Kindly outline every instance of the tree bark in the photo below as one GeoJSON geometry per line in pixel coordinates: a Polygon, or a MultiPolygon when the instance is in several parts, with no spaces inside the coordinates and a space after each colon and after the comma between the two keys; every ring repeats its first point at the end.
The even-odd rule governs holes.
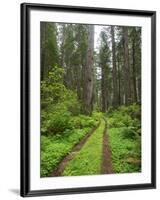
{"type": "Polygon", "coordinates": [[[134,102],[137,102],[137,97],[136,82],[136,73],[135,58],[135,37],[134,35],[132,42],[132,58],[133,72],[133,81],[132,79],[133,83],[133,88],[134,102]]]}
{"type": "Polygon", "coordinates": [[[101,93],[102,99],[102,112],[106,112],[107,110],[107,98],[108,94],[107,87],[107,66],[103,65],[101,68],[102,70],[102,74],[101,85],[101,89],[102,95],[101,93]]]}
{"type": "Polygon", "coordinates": [[[121,103],[121,79],[120,70],[120,66],[119,57],[117,57],[117,61],[118,75],[118,104],[120,107],[121,103]]]}
{"type": "Polygon", "coordinates": [[[131,90],[130,77],[130,73],[129,58],[128,40],[128,29],[127,27],[123,27],[123,31],[124,45],[124,82],[125,98],[125,104],[128,105],[131,103],[131,90]]]}
{"type": "Polygon", "coordinates": [[[112,58],[113,74],[113,105],[115,108],[118,104],[118,95],[117,80],[117,76],[116,61],[116,54],[115,43],[115,39],[114,26],[111,26],[111,30],[112,46],[112,58]]]}
{"type": "Polygon", "coordinates": [[[45,48],[46,34],[46,23],[45,22],[41,22],[40,26],[41,30],[40,34],[41,32],[41,38],[40,36],[41,40],[41,53],[40,51],[41,55],[41,61],[40,59],[41,67],[41,80],[42,82],[45,78],[45,69],[46,71],[45,66],[45,48]]]}
{"type": "Polygon", "coordinates": [[[88,45],[87,58],[86,62],[86,66],[84,68],[84,79],[83,96],[83,113],[89,115],[91,114],[93,106],[93,67],[94,47],[94,27],[93,25],[89,25],[88,45]]]}

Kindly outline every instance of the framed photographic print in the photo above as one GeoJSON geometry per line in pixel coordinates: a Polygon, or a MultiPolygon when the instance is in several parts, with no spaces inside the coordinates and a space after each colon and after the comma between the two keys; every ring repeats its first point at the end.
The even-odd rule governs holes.
{"type": "Polygon", "coordinates": [[[21,8],[21,196],[35,196],[82,193],[155,188],[156,184],[156,11],[127,10],[108,8],[84,7],[22,3],[21,8]]]}

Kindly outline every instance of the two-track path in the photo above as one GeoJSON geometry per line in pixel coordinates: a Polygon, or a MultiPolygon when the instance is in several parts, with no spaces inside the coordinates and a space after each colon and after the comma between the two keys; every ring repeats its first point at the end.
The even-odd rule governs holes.
{"type": "Polygon", "coordinates": [[[113,169],[111,157],[111,153],[109,145],[109,137],[108,135],[106,125],[104,130],[103,137],[103,141],[102,154],[103,158],[101,168],[101,173],[104,174],[111,174],[113,173],[113,169]]]}
{"type": "Polygon", "coordinates": [[[111,153],[109,148],[109,144],[107,131],[104,119],[101,119],[99,125],[96,127],[88,134],[76,145],[73,148],[70,154],[65,157],[59,164],[55,170],[49,175],[52,176],[58,176],[73,175],[71,176],[77,175],[81,175],[102,174],[108,174],[113,173],[113,171],[111,159],[111,153]]]}

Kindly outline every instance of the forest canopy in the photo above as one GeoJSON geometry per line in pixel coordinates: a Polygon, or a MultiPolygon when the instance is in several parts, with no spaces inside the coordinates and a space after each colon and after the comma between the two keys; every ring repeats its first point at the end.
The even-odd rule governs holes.
{"type": "MultiPolygon", "coordinates": [[[[61,86],[64,85],[64,88],[74,92],[77,97],[80,104],[80,108],[81,112],[90,115],[94,109],[98,109],[99,111],[106,112],[111,107],[117,107],[121,105],[128,105],[135,102],[140,103],[141,101],[141,27],[102,26],[94,25],[70,24],[41,22],[41,80],[43,83],[49,79],[52,73],[55,74],[53,78],[59,80],[54,80],[57,84],[61,82],[63,84],[59,86],[59,93],[62,89],[61,86]]],[[[44,96],[42,92],[42,102],[44,96]]]]}

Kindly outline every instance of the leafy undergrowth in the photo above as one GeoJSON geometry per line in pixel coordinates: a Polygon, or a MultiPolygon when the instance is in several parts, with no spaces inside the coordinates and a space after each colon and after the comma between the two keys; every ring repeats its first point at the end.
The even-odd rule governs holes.
{"type": "Polygon", "coordinates": [[[79,151],[73,160],[71,160],[65,169],[63,173],[63,176],[68,176],[87,175],[100,174],[102,158],[102,145],[103,133],[105,126],[105,122],[102,118],[100,125],[93,134],[88,140],[81,150],[79,151]]]}
{"type": "Polygon", "coordinates": [[[112,153],[112,160],[115,173],[120,173],[139,172],[140,170],[140,159],[139,142],[138,140],[128,139],[124,139],[123,137],[123,133],[124,129],[122,128],[110,128],[109,131],[110,144],[112,153]]]}
{"type": "Polygon", "coordinates": [[[56,134],[50,135],[42,135],[41,138],[41,177],[44,177],[49,176],[50,173],[56,168],[59,163],[66,155],[70,153],[74,145],[80,142],[81,139],[94,127],[98,124],[98,115],[96,114],[91,117],[81,115],[74,117],[71,118],[69,123],[73,124],[70,128],[66,129],[62,132],[56,134]]]}
{"type": "Polygon", "coordinates": [[[41,177],[49,176],[52,171],[56,168],[59,163],[66,155],[70,153],[74,145],[78,143],[91,129],[97,125],[102,114],[100,113],[93,112],[91,116],[86,116],[81,114],[81,105],[78,99],[76,92],[69,89],[64,85],[64,71],[62,67],[56,65],[51,68],[48,74],[48,77],[41,81],[41,167],[40,165],[41,171],[41,177]]]}
{"type": "Polygon", "coordinates": [[[140,113],[140,106],[135,104],[132,105],[127,107],[123,106],[116,110],[109,113],[108,116],[108,120],[109,138],[110,146],[112,154],[112,160],[115,173],[123,173],[140,172],[141,170],[141,134],[140,113]]]}

